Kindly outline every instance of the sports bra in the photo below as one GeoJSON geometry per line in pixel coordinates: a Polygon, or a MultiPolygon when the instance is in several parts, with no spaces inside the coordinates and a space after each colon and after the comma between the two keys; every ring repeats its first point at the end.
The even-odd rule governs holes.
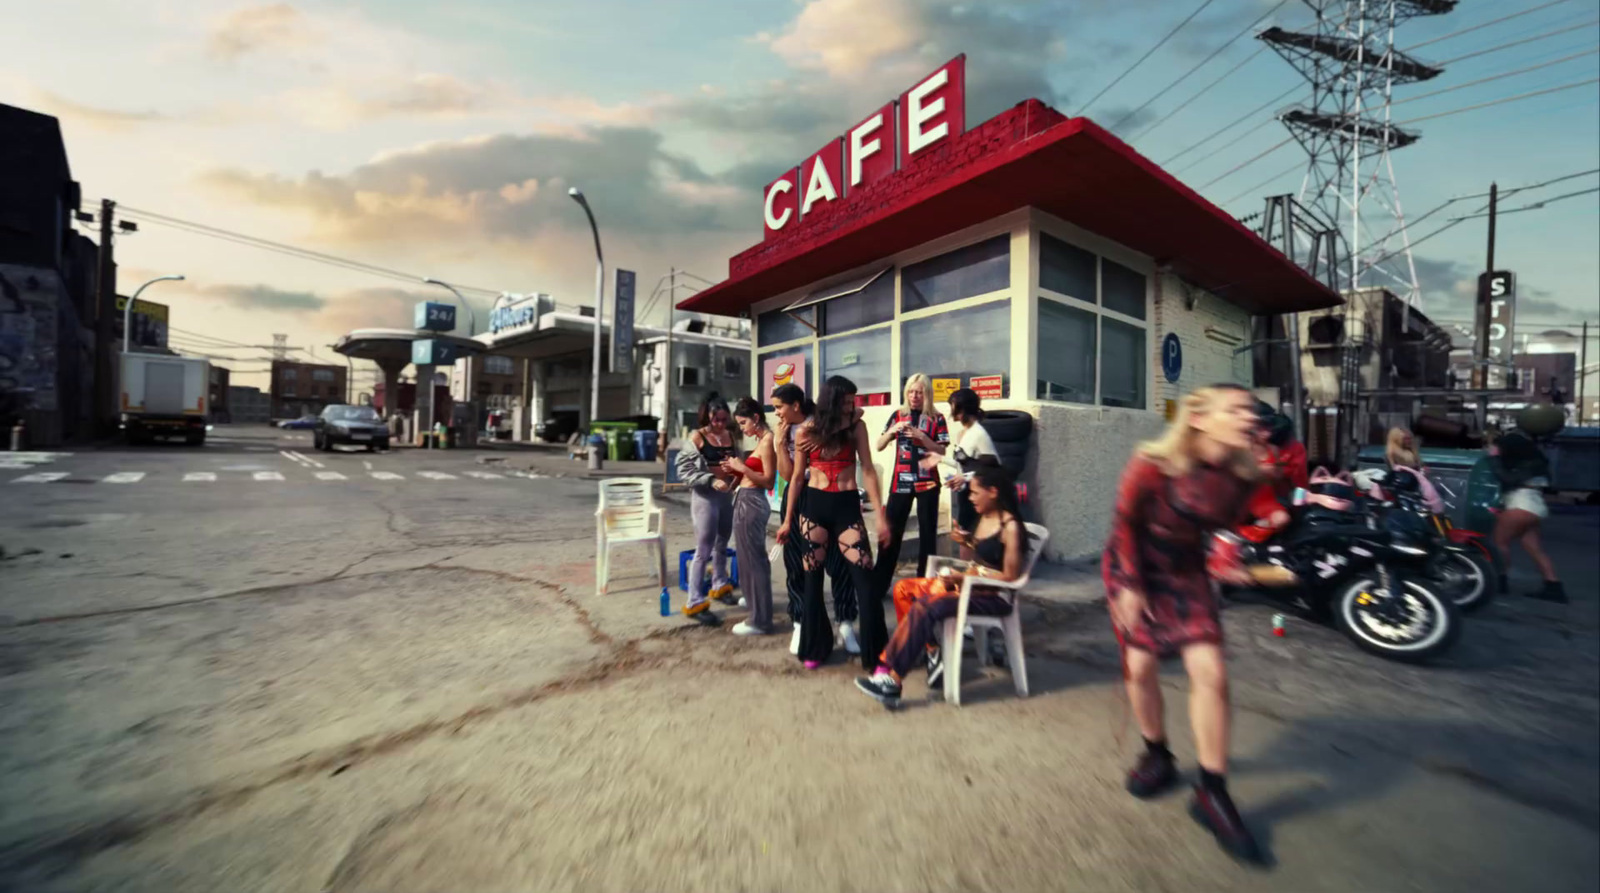
{"type": "Polygon", "coordinates": [[[701,429],[701,441],[700,452],[709,468],[714,468],[722,463],[722,461],[735,455],[736,449],[731,443],[727,446],[714,445],[703,429],[701,429]]]}
{"type": "MultiPolygon", "coordinates": [[[[828,492],[839,492],[843,489],[840,485],[839,478],[847,471],[853,470],[857,462],[855,441],[853,435],[848,445],[832,457],[824,457],[819,450],[811,450],[808,454],[808,467],[820,471],[826,476],[826,484],[818,489],[828,492]]],[[[860,425],[859,420],[855,424],[860,425]]]]}
{"type": "Polygon", "coordinates": [[[1000,570],[1004,568],[1005,550],[1005,544],[1002,535],[1009,525],[1016,522],[1015,517],[1002,522],[994,533],[974,543],[973,548],[975,556],[978,562],[993,569],[1000,570]]]}

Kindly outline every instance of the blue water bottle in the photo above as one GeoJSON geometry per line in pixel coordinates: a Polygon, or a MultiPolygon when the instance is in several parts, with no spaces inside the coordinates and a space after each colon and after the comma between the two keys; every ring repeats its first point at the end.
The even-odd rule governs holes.
{"type": "Polygon", "coordinates": [[[669,589],[663,586],[660,597],[660,616],[665,617],[670,616],[671,611],[669,589]]]}

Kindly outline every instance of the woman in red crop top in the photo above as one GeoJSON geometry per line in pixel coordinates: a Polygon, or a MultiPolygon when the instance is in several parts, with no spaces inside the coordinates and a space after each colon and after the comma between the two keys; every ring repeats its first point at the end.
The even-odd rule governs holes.
{"type": "MultiPolygon", "coordinates": [[[[822,589],[824,563],[830,546],[835,543],[848,566],[857,593],[872,593],[871,576],[873,561],[857,491],[857,459],[862,458],[860,473],[875,516],[876,535],[880,548],[889,538],[877,472],[872,462],[867,434],[854,408],[855,384],[839,376],[830,377],[819,390],[816,413],[799,431],[792,479],[805,485],[789,487],[784,522],[776,534],[779,543],[796,534],[808,549],[803,557],[805,589],[801,613],[800,659],[809,669],[818,666],[830,656],[835,638],[824,608],[822,589]],[[798,494],[805,493],[803,507],[798,494]]],[[[868,597],[860,600],[859,637],[863,665],[871,671],[888,638],[881,599],[868,597]]]]}

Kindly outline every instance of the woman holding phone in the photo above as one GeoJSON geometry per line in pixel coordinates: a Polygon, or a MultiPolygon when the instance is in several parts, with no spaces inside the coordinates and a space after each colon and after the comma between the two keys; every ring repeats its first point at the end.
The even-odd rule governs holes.
{"type": "Polygon", "coordinates": [[[949,418],[956,423],[952,435],[953,446],[939,456],[931,456],[922,460],[922,467],[944,471],[944,483],[952,492],[952,509],[953,519],[951,537],[960,547],[959,556],[969,561],[974,557],[970,545],[961,545],[976,524],[977,514],[967,491],[967,481],[971,473],[985,465],[999,466],[999,456],[992,439],[982,425],[983,413],[978,395],[971,388],[960,388],[949,396],[949,418]]]}
{"type": "Polygon", "coordinates": [[[876,451],[882,451],[893,441],[895,450],[888,497],[885,501],[890,530],[888,543],[876,562],[877,590],[880,600],[892,584],[910,511],[915,504],[919,528],[919,548],[916,578],[926,577],[927,560],[936,550],[940,483],[936,468],[925,468],[922,463],[925,458],[943,455],[949,444],[949,430],[944,416],[935,408],[932,389],[927,376],[918,372],[907,379],[902,406],[889,420],[874,444],[876,451]]]}
{"type": "Polygon", "coordinates": [[[733,414],[742,434],[756,443],[748,457],[730,456],[722,462],[723,471],[739,477],[733,498],[733,530],[736,554],[741,564],[741,588],[751,616],[733,627],[732,634],[741,636],[766,635],[773,633],[771,570],[766,544],[766,533],[770,510],[766,493],[775,479],[775,453],[771,429],[767,425],[762,407],[752,397],[743,397],[736,403],[733,414]]]}

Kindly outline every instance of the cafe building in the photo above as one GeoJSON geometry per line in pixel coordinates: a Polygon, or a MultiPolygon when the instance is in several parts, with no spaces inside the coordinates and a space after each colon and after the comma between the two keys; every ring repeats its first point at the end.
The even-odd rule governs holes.
{"type": "MultiPolygon", "coordinates": [[[[679,309],[750,318],[754,329],[750,388],[767,395],[776,381],[792,380],[813,395],[824,378],[842,374],[859,385],[870,433],[882,431],[912,373],[928,374],[939,402],[959,386],[976,390],[986,409],[1022,410],[1034,419],[1026,470],[1029,515],[1052,530],[1048,557],[1057,560],[1091,556],[1103,546],[1119,474],[1136,443],[1158,434],[1178,395],[1205,383],[1228,381],[1251,385],[1251,317],[1337,306],[1342,299],[1240,223],[1086,117],[1072,118],[1031,99],[969,129],[965,121],[964,58],[959,56],[773,181],[763,193],[762,242],[730,258],[728,279],[678,304],[679,309]]],[[[893,444],[872,458],[887,481],[893,444]]]]}

